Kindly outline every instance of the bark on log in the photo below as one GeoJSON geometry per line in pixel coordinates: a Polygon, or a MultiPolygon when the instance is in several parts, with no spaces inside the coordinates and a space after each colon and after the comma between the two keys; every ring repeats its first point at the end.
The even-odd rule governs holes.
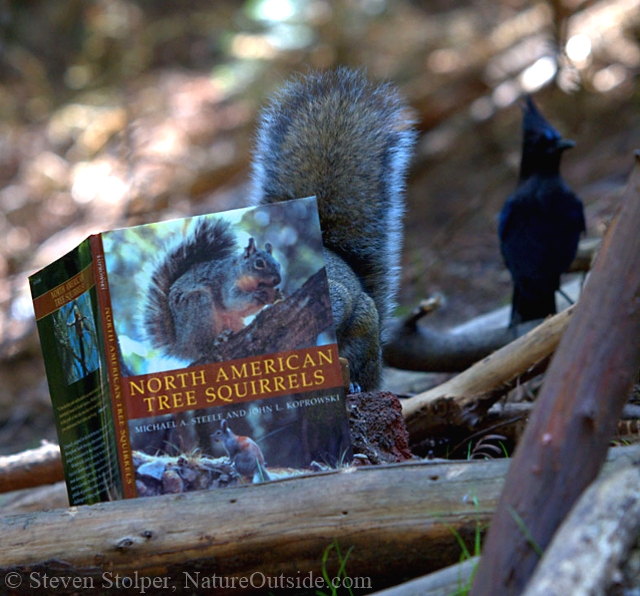
{"type": "Polygon", "coordinates": [[[586,596],[606,593],[620,575],[620,568],[627,554],[637,539],[640,529],[640,470],[637,463],[631,463],[611,474],[597,480],[582,495],[555,535],[531,579],[523,596],[586,596]]]}
{"type": "MultiPolygon", "coordinates": [[[[457,562],[462,551],[451,529],[455,529],[469,545],[473,544],[477,523],[485,524],[494,509],[509,460],[451,464],[413,463],[374,467],[365,467],[266,484],[115,502],[0,518],[0,578],[10,571],[18,572],[24,584],[15,594],[34,594],[32,577],[79,577],[93,582],[95,594],[113,594],[103,586],[103,574],[126,576],[170,577],[169,586],[176,586],[176,593],[192,593],[195,589],[184,573],[197,577],[249,578],[273,577],[304,578],[311,572],[315,578],[321,577],[322,555],[335,538],[343,551],[353,546],[346,566],[350,578],[371,577],[370,592],[457,562]]],[[[332,578],[338,568],[335,558],[327,563],[332,578]]],[[[74,591],[59,584],[55,594],[70,594],[74,591]]],[[[238,589],[226,591],[233,595],[253,591],[238,589]]],[[[161,589],[146,594],[167,593],[161,589]]],[[[266,586],[256,592],[268,593],[266,586]]]]}
{"type": "Polygon", "coordinates": [[[403,412],[412,442],[418,442],[433,434],[442,433],[441,428],[447,426],[466,425],[472,428],[486,412],[520,377],[533,370],[537,373],[542,371],[549,357],[555,349],[569,321],[575,307],[572,307],[548,319],[525,335],[505,346],[450,380],[430,390],[403,401],[403,412]]]}
{"type": "Polygon", "coordinates": [[[402,414],[402,407],[399,400],[395,395],[388,392],[349,393],[346,398],[349,417],[349,423],[354,459],[360,464],[384,464],[401,462],[412,459],[413,456],[409,448],[409,438],[402,414]]]}
{"type": "Polygon", "coordinates": [[[622,198],[622,208],[604,239],[600,253],[577,308],[549,369],[523,437],[516,451],[503,495],[489,531],[482,558],[471,592],[472,596],[498,596],[521,593],[539,559],[533,544],[544,550],[565,515],[584,489],[596,476],[640,365],[640,173],[640,163],[636,166],[622,198]]]}
{"type": "Polygon", "coordinates": [[[64,475],[62,467],[59,446],[51,443],[44,443],[41,447],[12,455],[0,457],[0,493],[18,490],[42,484],[51,484],[64,479],[64,475]]]}
{"type": "Polygon", "coordinates": [[[39,486],[4,494],[0,498],[0,516],[31,512],[38,512],[52,509],[69,507],[69,503],[67,490],[65,481],[61,481],[54,484],[39,486]]]}
{"type": "Polygon", "coordinates": [[[404,321],[394,321],[390,330],[390,340],[384,347],[383,356],[387,365],[404,370],[431,372],[460,372],[513,340],[515,332],[507,327],[475,332],[462,333],[440,332],[418,324],[415,315],[404,321]]]}
{"type": "MultiPolygon", "coordinates": [[[[94,594],[112,594],[116,573],[123,577],[171,578],[159,590],[147,589],[146,594],[164,594],[176,585],[176,593],[193,593],[195,586],[187,581],[186,572],[203,586],[206,578],[236,578],[236,589],[225,591],[230,594],[268,591],[241,587],[237,578],[254,576],[297,578],[320,577],[322,554],[335,539],[344,551],[354,545],[345,567],[350,578],[371,577],[371,592],[457,562],[462,552],[451,530],[456,530],[471,548],[479,525],[484,527],[494,509],[510,460],[450,464],[418,463],[359,468],[266,484],[114,502],[36,513],[0,516],[0,578],[11,572],[18,573],[23,584],[11,594],[34,594],[34,578],[79,578],[92,584],[94,594]]],[[[621,459],[637,460],[640,449],[636,446],[611,449],[606,470],[621,459]]],[[[78,589],[57,584],[55,594],[75,594],[78,589]]],[[[337,561],[330,559],[327,568],[332,578],[337,569],[337,561]]]]}

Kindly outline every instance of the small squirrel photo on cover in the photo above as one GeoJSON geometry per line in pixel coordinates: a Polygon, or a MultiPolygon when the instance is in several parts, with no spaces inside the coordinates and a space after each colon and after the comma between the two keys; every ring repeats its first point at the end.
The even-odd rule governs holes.
{"type": "Polygon", "coordinates": [[[226,420],[222,420],[220,428],[210,435],[213,443],[220,442],[222,445],[237,473],[244,478],[259,481],[269,480],[270,477],[266,469],[265,459],[261,449],[255,441],[249,437],[236,435],[229,427],[226,420]]]}

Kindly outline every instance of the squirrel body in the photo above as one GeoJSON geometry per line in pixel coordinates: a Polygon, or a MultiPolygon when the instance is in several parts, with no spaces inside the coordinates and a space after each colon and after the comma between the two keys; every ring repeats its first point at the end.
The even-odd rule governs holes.
{"type": "Polygon", "coordinates": [[[231,462],[235,467],[236,471],[242,476],[246,478],[251,478],[255,481],[262,481],[270,479],[266,469],[265,459],[259,445],[249,437],[237,435],[228,427],[226,420],[222,420],[220,428],[213,433],[211,437],[214,442],[221,442],[231,462]]]}
{"type": "Polygon", "coordinates": [[[144,314],[144,327],[153,344],[170,355],[195,362],[222,334],[236,332],[244,327],[246,317],[256,314],[266,305],[274,302],[281,296],[277,286],[281,283],[280,265],[273,256],[271,245],[267,244],[264,250],[259,250],[251,237],[245,250],[239,251],[229,223],[223,220],[207,218],[199,221],[194,230],[182,241],[162,257],[153,274],[144,314]]]}
{"type": "Polygon", "coordinates": [[[385,329],[394,307],[399,277],[399,258],[402,239],[402,217],[404,210],[404,180],[415,138],[409,109],[391,85],[370,83],[362,72],[342,68],[301,77],[286,85],[263,112],[259,124],[253,163],[253,203],[265,204],[314,195],[318,203],[333,315],[340,355],[348,360],[353,385],[365,391],[378,388],[382,375],[382,343],[385,338],[385,329]]]}

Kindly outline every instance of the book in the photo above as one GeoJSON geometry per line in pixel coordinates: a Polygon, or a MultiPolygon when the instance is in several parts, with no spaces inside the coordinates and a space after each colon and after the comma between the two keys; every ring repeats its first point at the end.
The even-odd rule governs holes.
{"type": "Polygon", "coordinates": [[[72,505],[208,489],[269,480],[339,466],[351,456],[345,392],[333,323],[316,201],[308,198],[120,229],[92,235],[67,254],[29,278],[70,501],[72,505]]]}

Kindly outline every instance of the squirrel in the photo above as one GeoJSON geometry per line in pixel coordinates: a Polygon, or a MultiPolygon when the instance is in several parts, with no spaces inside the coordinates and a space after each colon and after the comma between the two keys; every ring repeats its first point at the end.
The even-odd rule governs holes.
{"type": "Polygon", "coordinates": [[[153,345],[180,359],[195,361],[213,344],[229,333],[234,333],[245,327],[245,318],[257,313],[266,305],[271,304],[283,296],[277,286],[281,283],[280,265],[274,257],[271,244],[267,243],[262,251],[257,248],[254,238],[250,238],[247,247],[238,252],[235,234],[231,231],[229,222],[220,219],[206,218],[200,220],[184,240],[164,254],[151,277],[143,317],[143,325],[153,345]]]}
{"type": "Polygon", "coordinates": [[[252,173],[253,184],[252,199],[253,204],[264,204],[315,195],[318,204],[333,315],[340,355],[348,360],[353,390],[369,391],[379,388],[382,377],[382,343],[387,338],[386,329],[393,309],[399,280],[399,257],[402,240],[402,223],[405,177],[416,136],[409,108],[391,84],[372,84],[360,70],[340,69],[310,74],[288,83],[262,112],[258,126],[252,173]]]}
{"type": "MultiPolygon", "coordinates": [[[[398,289],[405,174],[416,137],[409,108],[391,84],[372,84],[361,71],[341,68],[299,78],[286,85],[261,114],[252,166],[252,204],[265,204],[314,195],[318,203],[332,310],[340,356],[348,360],[353,390],[369,391],[379,388],[382,377],[382,346],[398,289]]],[[[144,316],[144,325],[154,345],[177,357],[196,360],[221,333],[240,330],[244,318],[279,299],[280,270],[269,246],[259,252],[252,241],[241,257],[234,256],[234,243],[227,228],[220,222],[204,224],[166,255],[153,276],[144,316]]]]}
{"type": "Polygon", "coordinates": [[[222,443],[225,450],[236,470],[243,478],[252,478],[253,482],[259,482],[271,479],[266,469],[265,460],[262,451],[255,441],[248,437],[235,435],[227,424],[226,419],[221,421],[220,429],[216,430],[211,436],[212,441],[222,443]]]}

